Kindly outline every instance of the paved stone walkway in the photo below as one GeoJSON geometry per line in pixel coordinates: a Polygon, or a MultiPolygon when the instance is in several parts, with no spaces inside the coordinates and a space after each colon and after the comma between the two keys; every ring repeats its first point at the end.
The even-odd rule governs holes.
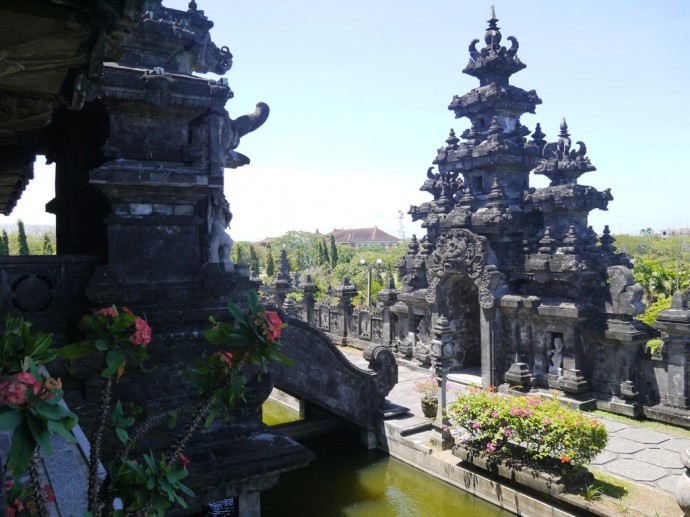
{"type": "MultiPolygon", "coordinates": [[[[682,438],[660,431],[637,426],[597,416],[596,418],[606,426],[609,436],[608,444],[603,452],[599,454],[591,464],[593,468],[634,483],[643,484],[673,495],[678,478],[685,472],[680,459],[680,452],[690,447],[690,438],[682,438]]],[[[387,398],[393,403],[407,407],[417,417],[422,417],[419,397],[414,388],[414,381],[428,377],[432,372],[399,363],[399,381],[387,398]]],[[[367,369],[367,363],[359,350],[347,347],[340,348],[355,365],[367,369]]],[[[473,382],[479,383],[480,379],[476,375],[450,375],[450,380],[457,382],[459,387],[473,382]]]]}

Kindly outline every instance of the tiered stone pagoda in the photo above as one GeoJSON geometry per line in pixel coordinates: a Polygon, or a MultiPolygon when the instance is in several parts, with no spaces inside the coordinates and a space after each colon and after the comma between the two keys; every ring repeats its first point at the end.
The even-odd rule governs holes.
{"type": "MultiPolygon", "coordinates": [[[[0,210],[9,214],[33,173],[32,160],[40,153],[56,164],[55,197],[46,208],[57,216],[57,255],[48,257],[0,257],[0,316],[10,313],[24,317],[39,329],[53,332],[58,345],[81,338],[77,330],[78,318],[96,306],[128,306],[148,320],[155,335],[149,350],[149,371],[140,374],[133,367],[117,386],[117,396],[126,403],[134,401],[147,416],[181,406],[193,390],[179,376],[205,348],[202,332],[209,327],[208,316],[227,317],[228,300],[245,298],[245,290],[252,285],[247,274],[236,271],[229,259],[232,242],[226,231],[232,215],[223,192],[224,169],[246,165],[250,159],[236,151],[242,137],[262,125],[268,116],[268,105],[259,103],[254,114],[231,118],[224,106],[233,95],[226,78],[211,79],[194,74],[203,73],[225,74],[232,66],[232,53],[212,41],[209,32],[213,24],[192,0],[187,11],[164,8],[160,0],[44,2],[9,2],[0,6],[0,101],[2,116],[0,127],[0,210]]],[[[190,483],[196,493],[190,507],[230,497],[239,498],[240,515],[259,515],[259,492],[277,483],[280,473],[307,465],[314,455],[292,439],[266,431],[258,406],[271,390],[250,380],[255,398],[235,409],[232,425],[219,423],[186,449],[194,465],[190,483]]],[[[86,431],[100,392],[96,377],[52,370],[53,375],[62,376],[70,408],[77,412],[86,431]]]]}
{"type": "Polygon", "coordinates": [[[444,146],[440,148],[421,188],[433,196],[433,200],[410,208],[413,220],[421,220],[427,234],[419,241],[414,237],[399,268],[405,284],[391,310],[396,319],[395,331],[398,353],[429,363],[429,330],[441,315],[450,321],[456,345],[455,368],[480,367],[483,385],[502,385],[532,389],[556,389],[573,398],[628,414],[640,413],[635,363],[652,331],[632,318],[642,310],[640,286],[634,286],[627,257],[616,252],[607,226],[600,238],[588,223],[588,214],[594,209],[606,210],[612,194],[579,183],[580,175],[595,171],[582,141],[573,144],[566,121],[562,119],[556,141],[548,142],[538,123],[533,133],[519,121],[523,113],[533,113],[541,100],[534,90],[527,91],[510,84],[510,77],[527,66],[518,58],[518,40],[508,36],[509,46],[502,46],[502,36],[492,7],[482,49],[475,38],[469,45],[470,60],[462,72],[479,79],[479,86],[453,99],[448,108],[459,118],[469,118],[470,126],[458,138],[452,128],[444,146]],[[543,188],[530,188],[530,172],[547,176],[551,184],[543,188]]]}

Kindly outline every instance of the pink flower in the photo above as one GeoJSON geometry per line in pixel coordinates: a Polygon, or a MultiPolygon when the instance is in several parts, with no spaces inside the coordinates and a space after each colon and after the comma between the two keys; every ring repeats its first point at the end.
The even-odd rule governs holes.
{"type": "Polygon", "coordinates": [[[474,429],[478,429],[481,428],[481,424],[477,421],[474,421],[472,426],[474,429]]]}
{"type": "Polygon", "coordinates": [[[151,338],[151,329],[145,320],[141,318],[137,318],[134,323],[135,323],[135,333],[128,339],[131,343],[136,345],[145,346],[149,345],[151,338]]]}
{"type": "Polygon", "coordinates": [[[229,368],[232,366],[232,362],[233,354],[230,352],[223,351],[219,351],[219,352],[214,353],[212,357],[217,357],[222,361],[224,362],[227,368],[229,368]]]}
{"type": "Polygon", "coordinates": [[[182,467],[185,471],[187,468],[188,463],[189,465],[190,460],[182,453],[181,452],[178,456],[179,459],[182,465],[182,467]]]}
{"type": "Polygon", "coordinates": [[[268,335],[268,339],[272,341],[276,341],[280,339],[282,332],[282,321],[279,315],[274,311],[266,311],[266,316],[268,320],[268,324],[269,330],[268,335]]]}
{"type": "Polygon", "coordinates": [[[41,384],[34,376],[34,375],[29,372],[22,372],[16,375],[17,381],[22,383],[26,385],[27,387],[31,387],[34,393],[34,394],[38,394],[41,388],[41,384]]]}
{"type": "Polygon", "coordinates": [[[491,414],[492,419],[493,418],[496,418],[498,416],[498,412],[494,410],[491,414]]]}
{"type": "Polygon", "coordinates": [[[496,445],[491,442],[488,442],[486,446],[486,450],[490,452],[494,452],[496,449],[496,445]]]}
{"type": "Polygon", "coordinates": [[[108,317],[116,317],[119,315],[117,309],[113,306],[109,307],[106,307],[101,309],[96,312],[96,314],[108,317]]]}

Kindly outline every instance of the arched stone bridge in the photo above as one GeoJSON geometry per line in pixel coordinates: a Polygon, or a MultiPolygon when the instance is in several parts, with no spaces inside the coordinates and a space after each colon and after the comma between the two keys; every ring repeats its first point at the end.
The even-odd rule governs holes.
{"type": "Polygon", "coordinates": [[[371,370],[364,370],[353,365],[333,343],[325,333],[300,320],[288,316],[282,312],[283,319],[288,321],[288,327],[284,331],[281,340],[283,344],[283,353],[294,361],[293,366],[279,365],[272,367],[277,388],[301,400],[306,400],[369,431],[376,432],[380,424],[384,408],[387,403],[385,398],[398,381],[398,368],[393,354],[384,346],[374,345],[364,351],[365,358],[369,361],[371,370]]]}

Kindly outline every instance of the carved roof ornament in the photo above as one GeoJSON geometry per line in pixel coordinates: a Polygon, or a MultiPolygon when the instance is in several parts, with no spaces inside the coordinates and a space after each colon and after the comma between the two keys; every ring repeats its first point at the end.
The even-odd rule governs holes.
{"type": "Polygon", "coordinates": [[[470,60],[463,72],[479,79],[481,87],[493,83],[500,85],[507,85],[511,75],[526,67],[519,59],[516,54],[519,47],[518,40],[511,35],[506,39],[512,43],[509,49],[500,45],[502,36],[497,25],[498,20],[495,15],[495,8],[491,5],[489,24],[484,39],[487,46],[479,51],[476,47],[480,40],[474,39],[469,46],[470,60]]]}
{"type": "Polygon", "coordinates": [[[453,149],[457,148],[457,144],[459,143],[459,140],[456,135],[454,129],[451,128],[449,134],[448,138],[446,140],[447,145],[448,143],[448,147],[453,148],[453,149]]]}
{"type": "Polygon", "coordinates": [[[433,252],[426,262],[428,287],[425,298],[428,302],[433,303],[436,298],[436,289],[442,278],[449,274],[460,273],[468,276],[477,286],[480,305],[484,308],[492,308],[495,300],[494,296],[502,282],[501,275],[496,266],[496,259],[486,238],[465,229],[453,229],[438,238],[433,252]]]}
{"type": "Polygon", "coordinates": [[[551,186],[566,185],[572,185],[577,184],[577,180],[582,174],[596,170],[586,155],[587,151],[586,145],[581,141],[577,141],[578,149],[571,149],[572,142],[568,130],[568,126],[565,118],[563,118],[560,125],[560,131],[558,141],[545,144],[542,151],[542,158],[534,169],[535,174],[543,174],[551,180],[551,186]]]}

